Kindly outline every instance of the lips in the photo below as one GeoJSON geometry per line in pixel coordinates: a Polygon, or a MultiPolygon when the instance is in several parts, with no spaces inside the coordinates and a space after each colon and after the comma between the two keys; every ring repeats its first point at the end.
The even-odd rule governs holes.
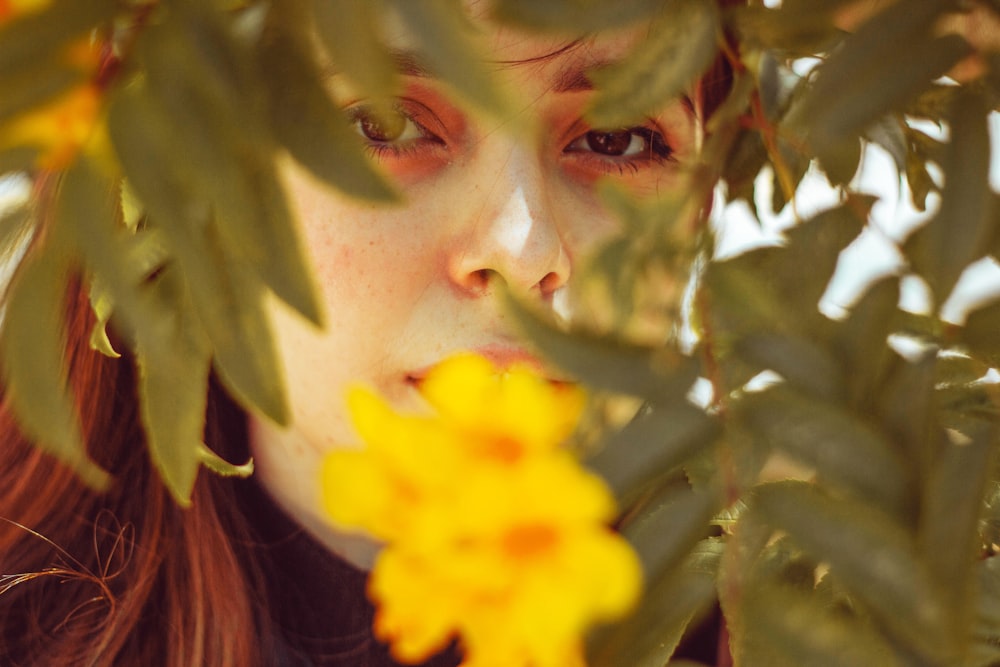
{"type": "MultiPolygon", "coordinates": [[[[488,360],[501,372],[514,366],[527,367],[551,383],[560,385],[573,383],[571,380],[562,376],[546,365],[535,355],[520,347],[493,345],[466,350],[459,350],[453,354],[469,353],[482,357],[488,360]]],[[[440,362],[436,362],[407,373],[405,379],[406,383],[419,389],[426,374],[440,362]]]]}

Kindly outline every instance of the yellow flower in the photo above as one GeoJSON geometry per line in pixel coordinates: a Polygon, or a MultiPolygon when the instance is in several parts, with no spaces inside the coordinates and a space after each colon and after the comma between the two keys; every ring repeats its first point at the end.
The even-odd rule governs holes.
{"type": "Polygon", "coordinates": [[[0,25],[21,15],[31,13],[42,10],[51,4],[51,0],[0,0],[0,25]]]}
{"type": "Polygon", "coordinates": [[[0,148],[24,146],[40,149],[37,165],[42,169],[55,170],[67,167],[85,146],[93,146],[96,153],[102,153],[106,140],[99,118],[101,107],[101,93],[93,84],[85,84],[73,88],[51,102],[21,115],[0,128],[0,148]]]}
{"type": "Polygon", "coordinates": [[[583,406],[583,394],[578,388],[568,385],[554,385],[526,368],[517,366],[501,374],[484,358],[473,355],[460,355],[437,366],[429,372],[421,386],[422,393],[444,420],[448,421],[469,440],[468,446],[485,448],[482,455],[510,458],[559,448],[577,425],[583,406]]]}
{"type": "MultiPolygon", "coordinates": [[[[16,116],[0,127],[0,149],[27,147],[39,150],[36,164],[40,169],[53,170],[66,168],[83,149],[105,161],[110,159],[111,152],[105,126],[101,118],[103,96],[101,89],[93,79],[100,64],[100,45],[86,37],[67,44],[63,55],[66,63],[79,71],[87,80],[70,88],[53,98],[16,116]]],[[[32,3],[23,2],[5,5],[12,11],[29,10],[32,3]]],[[[0,24],[3,23],[4,0],[0,0],[0,24]]]]}
{"type": "Polygon", "coordinates": [[[420,389],[437,413],[434,417],[398,416],[379,398],[367,392],[353,392],[349,404],[366,448],[330,454],[323,467],[324,504],[334,521],[342,526],[366,530],[386,544],[372,572],[368,590],[377,607],[375,634],[391,644],[394,655],[402,662],[419,663],[458,637],[466,651],[466,667],[570,667],[583,664],[581,637],[594,621],[609,620],[628,612],[640,593],[641,572],[636,556],[626,542],[605,525],[614,517],[614,501],[602,480],[582,468],[562,444],[574,427],[582,406],[582,393],[574,387],[553,384],[522,368],[501,373],[480,357],[463,356],[450,359],[429,373],[420,389]]]}

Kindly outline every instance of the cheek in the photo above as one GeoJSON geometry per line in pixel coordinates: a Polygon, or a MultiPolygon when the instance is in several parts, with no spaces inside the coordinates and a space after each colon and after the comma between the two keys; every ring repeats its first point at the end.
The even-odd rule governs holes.
{"type": "Polygon", "coordinates": [[[563,241],[576,268],[601,245],[624,231],[621,223],[616,215],[609,210],[593,187],[582,185],[571,177],[562,178],[562,184],[557,195],[561,199],[560,214],[563,241]]]}
{"type": "Polygon", "coordinates": [[[294,212],[299,221],[301,236],[314,268],[318,285],[332,319],[359,306],[370,311],[378,311],[371,306],[398,295],[399,287],[408,283],[400,280],[400,272],[427,265],[414,260],[414,254],[422,252],[420,236],[412,232],[420,225],[404,223],[414,218],[398,208],[379,205],[370,205],[340,196],[328,188],[311,183],[300,175],[293,175],[289,189],[294,212]]]}
{"type": "Polygon", "coordinates": [[[376,232],[376,220],[354,219],[350,224],[366,230],[361,233],[341,233],[324,229],[321,233],[307,233],[309,249],[322,299],[326,304],[331,325],[348,320],[375,322],[386,321],[402,314],[399,309],[410,307],[435,274],[434,247],[394,226],[383,232],[376,232]]]}

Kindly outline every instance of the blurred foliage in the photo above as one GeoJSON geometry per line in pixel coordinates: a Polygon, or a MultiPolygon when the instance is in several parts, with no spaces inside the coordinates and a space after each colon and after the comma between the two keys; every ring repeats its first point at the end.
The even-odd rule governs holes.
{"type": "MultiPolygon", "coordinates": [[[[970,10],[955,0],[905,0],[877,5],[847,0],[785,0],[777,6],[685,0],[496,0],[490,7],[496,21],[566,37],[647,20],[650,34],[625,61],[593,76],[599,88],[590,111],[595,122],[615,127],[691,89],[714,60],[732,73],[728,94],[710,121],[681,193],[642,203],[609,188],[604,199],[624,219],[626,233],[597,253],[574,297],[587,316],[569,332],[512,303],[528,334],[550,358],[598,390],[587,439],[590,465],[608,479],[624,508],[620,529],[636,544],[648,574],[646,599],[629,620],[597,632],[589,646],[593,665],[664,665],[690,623],[718,601],[726,615],[733,658],[742,665],[1000,665],[1000,483],[996,458],[1000,386],[983,379],[1000,361],[1000,300],[981,304],[960,324],[941,321],[936,313],[970,263],[1000,254],[997,196],[986,178],[991,160],[987,118],[1000,93],[999,55],[982,52],[977,75],[959,85],[942,77],[974,51],[964,37],[940,29],[945,13],[970,10]],[[934,210],[928,222],[899,245],[907,269],[872,283],[842,319],[830,319],[817,309],[842,250],[864,229],[873,200],[853,189],[863,146],[869,142],[888,151],[917,208],[934,210]],[[795,190],[810,168],[819,170],[841,194],[840,205],[802,220],[786,233],[783,244],[712,262],[706,207],[718,183],[724,200],[796,211],[795,190]],[[666,331],[658,342],[634,334],[633,323],[650,318],[676,322],[683,311],[698,334],[692,350],[666,331]],[[935,311],[925,316],[899,310],[900,280],[916,275],[929,287],[935,311]],[[624,395],[643,407],[623,421],[613,402],[624,395]],[[690,390],[699,378],[712,387],[710,400],[694,404],[690,390]],[[769,179],[774,195],[765,203],[756,188],[769,179]],[[699,268],[697,284],[684,296],[693,267],[699,268]],[[927,131],[927,122],[944,129],[945,141],[927,131]],[[903,338],[919,351],[901,353],[903,338]]],[[[247,473],[220,460],[202,445],[206,381],[213,371],[244,406],[284,424],[288,413],[263,299],[270,291],[316,324],[323,317],[274,163],[285,152],[333,187],[360,198],[392,202],[398,194],[369,163],[350,125],[324,88],[312,40],[362,95],[386,103],[398,88],[392,60],[380,43],[379,18],[392,11],[414,36],[415,46],[468,105],[501,114],[508,100],[489,82],[457,0],[54,0],[4,4],[0,16],[0,173],[62,171],[36,181],[53,196],[34,211],[7,210],[0,221],[5,254],[30,236],[32,246],[8,289],[0,352],[7,401],[29,435],[97,487],[110,482],[85,452],[65,377],[62,302],[72,276],[85,276],[98,322],[91,344],[105,355],[126,352],[138,364],[141,411],[153,460],[180,504],[186,504],[200,464],[227,475],[247,473]]]]}

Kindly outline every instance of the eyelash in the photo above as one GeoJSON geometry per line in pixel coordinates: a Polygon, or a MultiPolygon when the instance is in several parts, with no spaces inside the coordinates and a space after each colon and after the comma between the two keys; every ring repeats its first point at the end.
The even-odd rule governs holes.
{"type": "Polygon", "coordinates": [[[364,105],[359,105],[348,109],[347,113],[352,125],[365,143],[365,148],[374,159],[379,160],[390,158],[398,159],[408,157],[427,147],[427,144],[442,146],[446,143],[413,117],[418,114],[406,108],[400,103],[392,108],[404,124],[397,137],[381,140],[369,137],[364,128],[364,122],[375,123],[379,122],[371,108],[364,105]],[[418,136],[400,138],[415,132],[418,136]]]}
{"type": "MultiPolygon", "coordinates": [[[[621,175],[638,173],[645,165],[675,162],[674,149],[660,131],[647,125],[614,130],[592,129],[578,135],[563,148],[563,155],[574,155],[606,173],[616,172],[621,175]],[[629,143],[622,153],[617,155],[601,153],[594,149],[593,142],[596,136],[610,137],[627,132],[629,143]],[[636,138],[644,142],[640,150],[626,154],[636,138]]],[[[367,151],[375,160],[407,158],[418,154],[430,146],[444,146],[446,142],[414,118],[422,113],[431,114],[430,110],[412,110],[400,103],[393,108],[404,124],[397,137],[384,140],[372,138],[364,127],[364,122],[379,123],[370,107],[359,105],[347,110],[350,119],[356,130],[365,142],[367,151]],[[400,139],[410,132],[418,135],[400,139]]]]}
{"type": "Polygon", "coordinates": [[[662,164],[666,162],[675,162],[674,149],[660,131],[648,126],[631,127],[614,130],[592,129],[577,136],[564,148],[563,153],[580,155],[584,159],[598,162],[596,166],[607,172],[616,171],[623,176],[626,170],[636,174],[645,164],[662,164]],[[599,137],[608,138],[618,134],[620,139],[627,138],[629,143],[617,154],[600,153],[591,143],[599,137]],[[644,144],[635,148],[631,145],[638,138],[644,144]]]}

